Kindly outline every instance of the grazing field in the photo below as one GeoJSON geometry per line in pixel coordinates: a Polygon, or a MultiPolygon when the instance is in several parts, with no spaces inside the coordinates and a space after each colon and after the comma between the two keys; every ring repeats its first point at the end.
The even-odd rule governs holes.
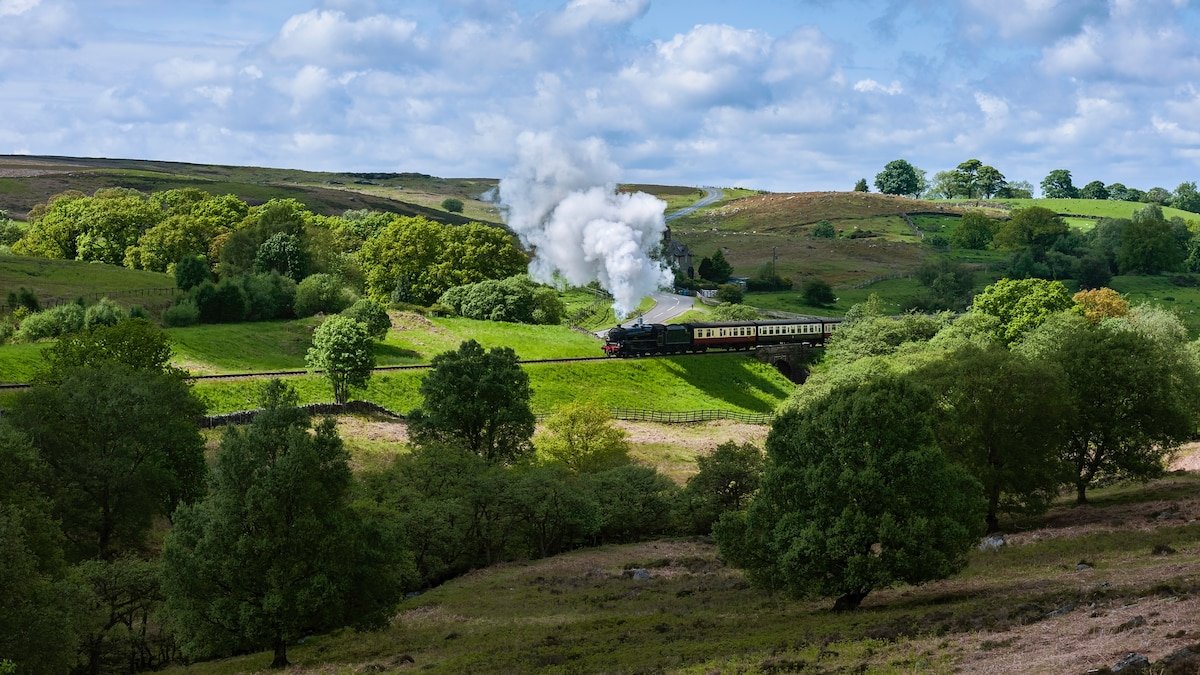
{"type": "MultiPolygon", "coordinates": [[[[795,386],[771,367],[739,353],[714,355],[525,365],[533,393],[531,405],[536,414],[552,413],[566,401],[593,401],[608,408],[635,408],[668,411],[719,409],[740,412],[770,413],[790,394],[795,386]]],[[[420,404],[419,386],[427,370],[406,370],[374,373],[366,390],[354,393],[353,398],[370,401],[405,415],[420,404]]],[[[199,380],[194,387],[213,414],[255,408],[263,379],[199,380]]],[[[327,402],[333,398],[327,381],[316,375],[288,377],[287,382],[296,388],[302,403],[327,402]]]]}
{"type": "MultiPolygon", "coordinates": [[[[1032,199],[950,200],[939,200],[935,203],[965,207],[975,205],[986,208],[996,208],[1009,210],[1034,206],[1050,209],[1064,216],[1082,216],[1090,218],[1130,218],[1134,212],[1145,207],[1147,203],[1108,200],[1036,198],[1032,199]]],[[[1166,218],[1178,217],[1200,223],[1200,214],[1165,206],[1161,208],[1166,218]]]]}
{"type": "Polygon", "coordinates": [[[4,295],[21,287],[31,289],[43,304],[71,301],[80,297],[86,297],[93,301],[101,295],[106,295],[123,305],[140,304],[146,305],[164,300],[169,301],[174,294],[175,279],[167,274],[129,269],[119,266],[70,260],[59,260],[22,256],[0,255],[0,289],[4,295]]]}
{"type": "MultiPolygon", "coordinates": [[[[581,550],[538,561],[505,564],[475,572],[403,601],[389,627],[376,632],[343,631],[308,638],[288,651],[296,668],[316,672],[372,672],[413,668],[431,672],[518,672],[536,670],[706,673],[711,672],[1081,672],[1115,663],[1130,651],[1156,660],[1200,641],[1195,619],[1200,610],[1200,501],[1196,474],[1176,474],[1148,484],[1125,484],[1096,490],[1090,507],[1055,506],[1046,516],[1024,524],[998,552],[972,552],[966,570],[949,580],[872,592],[856,612],[832,613],[830,600],[795,600],[751,588],[739,571],[725,567],[708,540],[665,540],[581,550]],[[623,572],[636,567],[647,570],[650,579],[636,581],[623,572]],[[1170,553],[1152,554],[1160,544],[1170,553]]],[[[174,669],[186,673],[234,673],[266,669],[272,654],[261,653],[174,669]]]]}

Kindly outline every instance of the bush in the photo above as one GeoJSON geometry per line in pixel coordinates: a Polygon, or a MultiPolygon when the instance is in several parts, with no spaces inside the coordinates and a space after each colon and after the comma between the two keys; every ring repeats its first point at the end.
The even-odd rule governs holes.
{"type": "Polygon", "coordinates": [[[924,237],[924,243],[932,248],[939,250],[945,250],[949,248],[950,244],[950,240],[944,235],[939,233],[935,233],[924,237]]]}
{"type": "Polygon", "coordinates": [[[129,309],[129,318],[134,319],[149,319],[150,315],[149,311],[141,305],[132,305],[129,309]]]}
{"type": "Polygon", "coordinates": [[[473,319],[522,323],[559,323],[562,317],[563,306],[556,292],[552,289],[535,285],[526,275],[517,275],[501,280],[487,280],[448,289],[439,299],[439,303],[451,308],[459,315],[473,319]]]}
{"type": "Polygon", "coordinates": [[[741,303],[744,298],[744,294],[743,290],[739,285],[733,284],[723,284],[718,287],[715,298],[722,303],[737,304],[741,303]]]}
{"type": "Polygon", "coordinates": [[[96,303],[85,310],[84,328],[91,329],[100,326],[108,326],[115,325],[129,316],[124,309],[104,296],[96,303]]]}
{"type": "Polygon", "coordinates": [[[718,446],[712,454],[698,457],[699,473],[689,478],[679,500],[680,513],[678,518],[684,527],[694,534],[708,535],[723,512],[742,510],[760,485],[764,466],[763,452],[751,443],[740,445],[731,440],[718,446]]]}
{"type": "Polygon", "coordinates": [[[9,291],[7,298],[7,303],[10,311],[15,311],[17,308],[22,307],[32,312],[37,312],[40,308],[40,304],[35,293],[31,290],[21,286],[17,291],[9,291]]]}
{"type": "Polygon", "coordinates": [[[462,200],[455,198],[446,198],[441,204],[442,208],[447,211],[455,213],[462,213],[464,206],[462,200]]]}
{"type": "Polygon", "coordinates": [[[806,304],[814,306],[824,306],[834,303],[836,299],[831,286],[823,280],[816,278],[806,280],[802,287],[802,295],[806,304]]]}
{"type": "Polygon", "coordinates": [[[175,279],[177,287],[182,290],[187,291],[203,283],[211,280],[211,274],[207,263],[202,257],[188,256],[179,260],[175,266],[175,279]]]}
{"type": "Polygon", "coordinates": [[[28,342],[57,337],[78,331],[83,328],[85,317],[85,309],[74,302],[31,314],[23,320],[14,337],[17,341],[28,342]]]}
{"type": "Polygon", "coordinates": [[[193,289],[191,296],[199,310],[200,321],[204,323],[222,323],[243,321],[246,317],[248,312],[248,302],[245,294],[240,285],[230,279],[225,279],[215,285],[210,282],[206,282],[193,289]]]}
{"type": "Polygon", "coordinates": [[[289,318],[293,316],[293,307],[298,286],[292,279],[277,272],[248,275],[239,280],[248,302],[248,319],[253,321],[289,318]]]}
{"type": "Polygon", "coordinates": [[[364,298],[359,300],[342,312],[342,316],[347,316],[363,324],[371,337],[377,340],[383,340],[391,326],[391,321],[385,308],[379,303],[373,300],[364,298]]]}
{"type": "Polygon", "coordinates": [[[760,317],[758,310],[752,307],[742,304],[722,303],[712,309],[711,313],[713,318],[718,321],[750,321],[759,319],[760,317]]]}
{"type": "Polygon", "coordinates": [[[257,249],[254,262],[254,271],[261,273],[277,272],[294,280],[303,279],[311,265],[309,258],[300,239],[296,235],[284,232],[278,232],[265,240],[257,249]]]}
{"type": "Polygon", "coordinates": [[[354,297],[343,285],[340,279],[332,275],[322,273],[309,276],[299,283],[296,289],[295,301],[293,306],[296,316],[301,317],[311,316],[319,313],[332,314],[337,313],[350,306],[354,301],[354,297]]]}
{"type": "Polygon", "coordinates": [[[597,535],[601,543],[626,543],[666,533],[670,526],[672,505],[679,490],[675,484],[653,468],[630,464],[605,471],[583,476],[599,506],[599,524],[597,535]]]}
{"type": "Polygon", "coordinates": [[[822,238],[831,239],[836,237],[836,230],[832,222],[826,220],[822,220],[814,225],[809,235],[814,238],[822,238]]]}
{"type": "Polygon", "coordinates": [[[162,319],[163,325],[169,327],[181,327],[194,325],[199,322],[200,316],[199,310],[194,300],[190,299],[181,299],[163,312],[162,319]]]}

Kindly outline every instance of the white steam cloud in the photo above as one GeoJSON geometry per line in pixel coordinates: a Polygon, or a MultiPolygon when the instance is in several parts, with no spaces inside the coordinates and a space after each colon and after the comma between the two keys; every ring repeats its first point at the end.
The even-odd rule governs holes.
{"type": "Polygon", "coordinates": [[[672,283],[672,273],[650,255],[659,245],[666,227],[664,219],[665,202],[645,193],[617,193],[618,167],[609,160],[604,144],[598,139],[572,143],[564,142],[551,134],[524,132],[518,139],[518,163],[511,175],[500,181],[499,197],[507,212],[507,224],[535,254],[529,273],[538,280],[549,284],[557,273],[574,285],[583,285],[594,280],[614,296],[614,311],[619,318],[629,315],[644,296],[672,283]]]}

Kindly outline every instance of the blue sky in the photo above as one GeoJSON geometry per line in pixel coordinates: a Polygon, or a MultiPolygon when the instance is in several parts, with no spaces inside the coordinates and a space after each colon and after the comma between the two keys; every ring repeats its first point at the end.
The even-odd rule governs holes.
{"type": "Polygon", "coordinates": [[[331,170],[415,171],[445,176],[504,176],[516,159],[516,138],[524,131],[553,131],[566,138],[601,137],[627,181],[755,187],[781,191],[849,188],[858,177],[872,178],[887,161],[902,156],[932,174],[975,156],[1011,178],[1038,183],[1051,168],[1070,168],[1078,185],[1094,179],[1146,188],[1200,179],[1200,11],[1185,0],[767,0],[737,3],[712,0],[449,0],[441,3],[373,0],[303,2],[214,0],[0,0],[0,152],[125,157],[331,170]]]}

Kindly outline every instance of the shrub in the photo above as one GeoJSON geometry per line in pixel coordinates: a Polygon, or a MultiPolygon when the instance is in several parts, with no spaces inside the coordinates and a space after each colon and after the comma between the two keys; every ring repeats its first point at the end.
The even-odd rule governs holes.
{"type": "Polygon", "coordinates": [[[293,315],[293,307],[295,300],[297,285],[292,279],[277,272],[249,275],[241,278],[240,283],[248,301],[248,320],[265,320],[289,318],[293,315]]]}
{"type": "Polygon", "coordinates": [[[169,327],[181,327],[194,325],[199,322],[200,316],[199,310],[194,300],[190,299],[181,299],[163,312],[162,319],[163,325],[169,327]]]}
{"type": "Polygon", "coordinates": [[[10,311],[15,311],[17,308],[22,307],[32,312],[37,312],[40,308],[40,304],[35,293],[31,290],[21,286],[17,291],[10,291],[7,297],[7,301],[10,311]]]}
{"type": "Polygon", "coordinates": [[[731,303],[722,303],[711,310],[712,315],[715,320],[722,321],[747,321],[756,320],[760,318],[758,310],[747,305],[731,303]]]}
{"type": "Polygon", "coordinates": [[[320,313],[331,314],[339,312],[351,305],[354,299],[351,293],[346,289],[338,278],[332,275],[322,273],[309,276],[299,283],[296,289],[295,301],[293,306],[296,316],[301,317],[311,316],[320,313]]]}
{"type": "Polygon", "coordinates": [[[930,247],[939,250],[945,250],[949,248],[950,244],[950,240],[945,235],[938,233],[928,235],[924,239],[924,243],[930,247]]]}
{"type": "Polygon", "coordinates": [[[225,279],[215,285],[210,282],[206,282],[193,289],[191,296],[199,310],[200,321],[206,323],[221,323],[242,321],[246,318],[248,309],[246,294],[238,284],[230,279],[225,279]]]}
{"type": "Polygon", "coordinates": [[[836,230],[832,222],[826,220],[822,220],[814,225],[809,235],[814,238],[822,238],[831,239],[836,237],[836,230]]]}
{"type": "Polygon", "coordinates": [[[732,440],[718,446],[711,455],[698,457],[699,472],[689,479],[679,499],[680,512],[679,517],[684,527],[694,534],[705,535],[710,534],[713,526],[724,512],[742,510],[760,485],[764,466],[763,452],[751,443],[740,445],[732,440]]]}
{"type": "Polygon", "coordinates": [[[459,315],[472,319],[525,323],[560,323],[564,309],[560,299],[553,289],[536,286],[526,275],[516,275],[502,280],[487,280],[448,289],[439,299],[439,303],[451,308],[459,315]]]}
{"type": "Polygon", "coordinates": [[[202,257],[188,256],[181,259],[176,263],[174,272],[176,284],[179,289],[187,291],[211,279],[211,274],[207,263],[202,257]]]}
{"type": "Polygon", "coordinates": [[[806,304],[817,306],[824,306],[834,303],[836,299],[831,286],[823,280],[816,278],[806,280],[802,287],[802,295],[806,304]]]}
{"type": "Polygon", "coordinates": [[[141,305],[132,305],[129,309],[129,317],[132,318],[149,319],[150,315],[149,311],[141,305]]]}
{"type": "Polygon", "coordinates": [[[741,287],[735,284],[723,284],[718,287],[715,298],[722,303],[737,304],[741,303],[744,298],[744,293],[741,287]]]}
{"type": "Polygon", "coordinates": [[[91,329],[100,326],[112,326],[125,319],[128,315],[123,308],[104,296],[96,303],[85,310],[84,328],[91,329]]]}
{"type": "Polygon", "coordinates": [[[304,278],[311,264],[305,251],[303,244],[296,235],[285,232],[278,232],[265,240],[257,249],[254,262],[254,270],[259,273],[276,272],[296,280],[304,278]]]}
{"type": "Polygon", "coordinates": [[[652,468],[631,464],[584,476],[584,480],[590,485],[592,493],[599,504],[599,525],[597,535],[602,543],[621,543],[630,542],[664,533],[670,526],[672,505],[679,490],[675,484],[652,468]]]}
{"type": "Polygon", "coordinates": [[[462,213],[464,206],[462,200],[455,198],[446,198],[441,204],[442,208],[449,212],[458,213],[462,213]]]}
{"type": "Polygon", "coordinates": [[[371,337],[377,340],[383,340],[391,326],[391,321],[385,308],[379,303],[373,300],[364,298],[359,300],[342,312],[342,316],[347,316],[363,324],[371,337]]]}
{"type": "Polygon", "coordinates": [[[22,321],[19,329],[14,336],[17,341],[29,342],[56,337],[81,330],[84,324],[85,310],[79,304],[69,303],[31,314],[22,321]]]}

